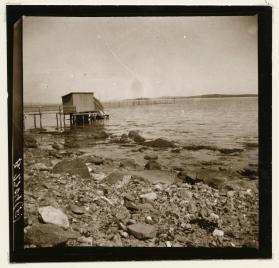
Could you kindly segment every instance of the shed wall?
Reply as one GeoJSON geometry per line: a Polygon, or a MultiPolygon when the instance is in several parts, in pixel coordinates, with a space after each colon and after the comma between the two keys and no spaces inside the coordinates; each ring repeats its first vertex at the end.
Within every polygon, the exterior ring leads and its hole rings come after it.
{"type": "Polygon", "coordinates": [[[93,96],[94,97],[93,93],[91,94],[73,94],[72,97],[73,95],[72,101],[73,99],[73,103],[72,105],[76,107],[76,112],[84,112],[95,111],[96,109],[94,100],[93,96]]]}

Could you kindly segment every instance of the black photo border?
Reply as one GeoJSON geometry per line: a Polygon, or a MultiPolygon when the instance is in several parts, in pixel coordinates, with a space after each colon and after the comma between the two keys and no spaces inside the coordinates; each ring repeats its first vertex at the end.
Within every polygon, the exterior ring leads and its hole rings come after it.
{"type": "MultiPolygon", "coordinates": [[[[7,62],[8,84],[8,135],[9,163],[9,216],[10,262],[38,262],[113,261],[152,260],[234,259],[264,259],[272,257],[272,174],[271,170],[272,140],[272,56],[272,8],[268,6],[123,6],[104,6],[100,5],[82,6],[57,5],[53,6],[39,5],[6,5],[7,31],[7,62]],[[24,221],[23,209],[21,207],[23,203],[23,126],[22,122],[23,110],[23,99],[21,90],[15,90],[15,84],[19,83],[15,79],[15,68],[22,68],[22,63],[15,54],[13,42],[21,33],[14,33],[14,24],[23,16],[52,16],[75,17],[109,17],[162,16],[248,16],[258,15],[258,100],[259,110],[258,114],[259,124],[259,227],[259,249],[247,248],[158,248],[127,247],[117,248],[98,247],[86,248],[82,247],[52,248],[34,248],[24,249],[23,239],[24,221]],[[15,203],[15,193],[19,202],[15,203]]],[[[18,87],[23,89],[22,84],[18,87]]]]}

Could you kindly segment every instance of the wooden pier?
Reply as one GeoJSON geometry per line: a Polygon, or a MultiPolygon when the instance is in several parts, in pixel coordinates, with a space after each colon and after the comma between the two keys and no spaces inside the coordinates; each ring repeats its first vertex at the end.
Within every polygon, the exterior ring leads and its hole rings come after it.
{"type": "Polygon", "coordinates": [[[35,129],[43,129],[44,126],[43,121],[44,115],[51,115],[49,114],[55,115],[56,123],[56,129],[64,129],[68,127],[77,126],[93,125],[93,123],[100,120],[104,120],[109,118],[109,115],[99,111],[83,112],[76,112],[76,106],[54,105],[50,105],[34,106],[28,105],[30,106],[24,106],[24,116],[23,125],[25,129],[25,119],[29,116],[33,117],[33,125],[35,129]],[[69,123],[66,122],[69,121],[69,123]]]}

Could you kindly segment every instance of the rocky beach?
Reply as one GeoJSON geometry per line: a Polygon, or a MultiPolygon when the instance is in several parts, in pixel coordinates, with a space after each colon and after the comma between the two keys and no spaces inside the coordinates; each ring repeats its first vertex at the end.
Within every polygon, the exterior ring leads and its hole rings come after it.
{"type": "Polygon", "coordinates": [[[133,130],[120,134],[107,131],[102,125],[89,129],[79,129],[64,131],[25,130],[24,137],[24,223],[25,247],[83,246],[144,247],[258,247],[258,167],[256,159],[249,157],[257,152],[257,144],[252,142],[243,142],[240,147],[232,148],[189,143],[185,144],[178,143],[174,140],[158,137],[154,139],[146,139],[143,133],[133,130]]]}

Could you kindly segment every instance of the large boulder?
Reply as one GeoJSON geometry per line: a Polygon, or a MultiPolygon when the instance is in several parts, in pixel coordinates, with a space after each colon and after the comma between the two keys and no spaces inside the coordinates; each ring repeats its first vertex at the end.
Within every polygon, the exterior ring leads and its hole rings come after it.
{"type": "Polygon", "coordinates": [[[156,236],[156,229],[154,226],[147,224],[139,223],[135,223],[137,224],[128,225],[127,228],[128,232],[133,235],[137,238],[142,240],[152,238],[156,236]]]}
{"type": "Polygon", "coordinates": [[[27,229],[24,240],[25,240],[25,243],[31,245],[35,245],[39,247],[48,247],[61,245],[66,244],[66,242],[70,239],[74,239],[78,237],[79,235],[78,233],[68,230],[66,231],[59,227],[59,226],[52,224],[34,224],[29,228],[27,229]]]}
{"type": "Polygon", "coordinates": [[[176,147],[174,143],[170,141],[160,138],[150,141],[144,142],[144,145],[147,146],[161,148],[172,148],[176,147]]]}
{"type": "Polygon", "coordinates": [[[68,218],[60,209],[52,207],[53,206],[48,206],[44,207],[40,207],[38,210],[41,219],[44,223],[48,223],[57,225],[66,229],[69,228],[69,222],[68,218]]]}
{"type": "Polygon", "coordinates": [[[77,159],[69,160],[63,160],[59,162],[55,165],[53,169],[53,173],[57,174],[65,173],[69,173],[72,175],[79,175],[84,178],[90,178],[90,174],[88,169],[86,165],[82,159],[76,158],[77,159]]]}

